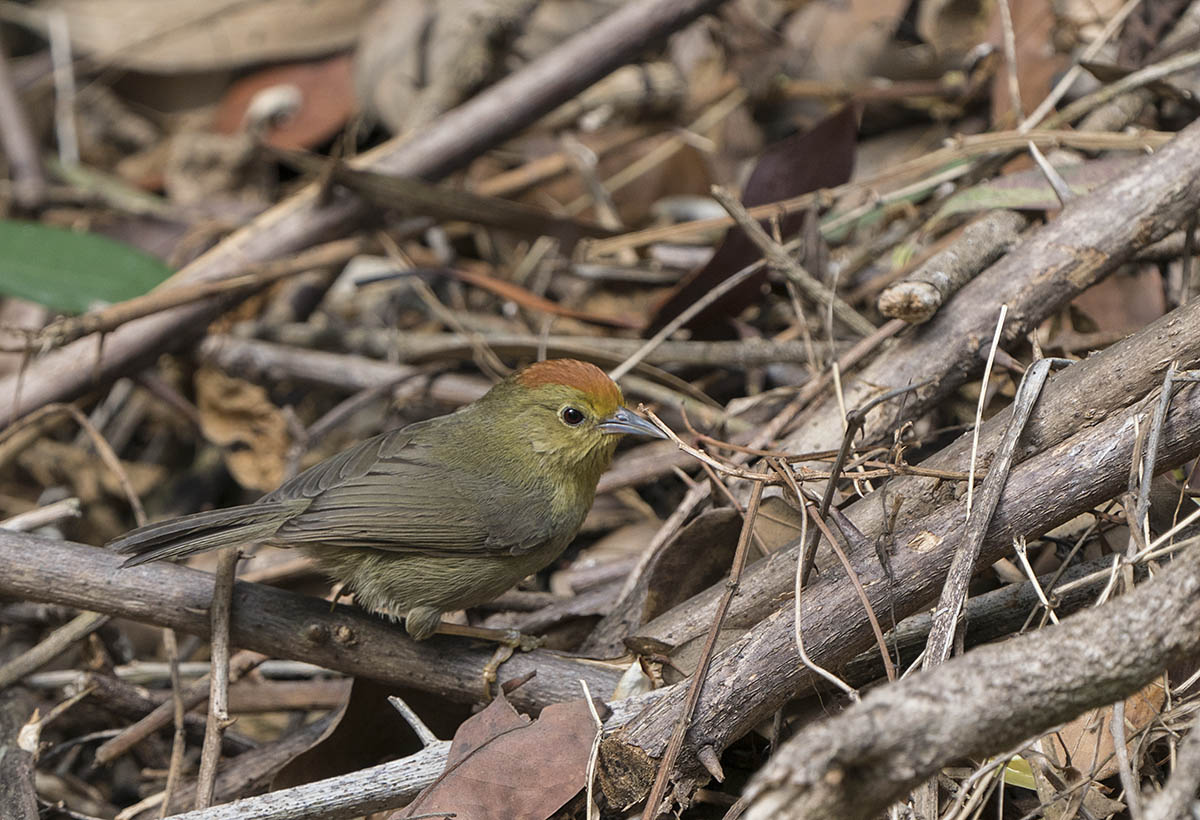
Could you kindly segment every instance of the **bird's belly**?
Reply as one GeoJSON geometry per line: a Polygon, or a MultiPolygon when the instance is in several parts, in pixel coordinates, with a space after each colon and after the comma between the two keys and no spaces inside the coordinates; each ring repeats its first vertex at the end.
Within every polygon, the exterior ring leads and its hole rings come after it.
{"type": "Polygon", "coordinates": [[[356,601],[366,609],[403,617],[413,607],[432,607],[444,611],[461,609],[489,601],[549,564],[560,554],[565,544],[550,544],[522,555],[448,557],[394,553],[371,549],[358,550],[309,548],[305,550],[315,558],[323,571],[346,584],[355,594],[356,601]]]}

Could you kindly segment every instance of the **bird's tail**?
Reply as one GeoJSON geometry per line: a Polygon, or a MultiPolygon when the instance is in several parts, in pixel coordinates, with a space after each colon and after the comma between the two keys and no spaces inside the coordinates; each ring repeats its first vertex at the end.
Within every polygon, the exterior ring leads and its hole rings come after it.
{"type": "Polygon", "coordinates": [[[312,502],[306,498],[264,502],[198,513],[141,527],[111,542],[107,546],[119,553],[132,555],[122,566],[129,567],[161,559],[174,558],[223,547],[262,541],[274,535],[283,524],[301,512],[312,502]]]}

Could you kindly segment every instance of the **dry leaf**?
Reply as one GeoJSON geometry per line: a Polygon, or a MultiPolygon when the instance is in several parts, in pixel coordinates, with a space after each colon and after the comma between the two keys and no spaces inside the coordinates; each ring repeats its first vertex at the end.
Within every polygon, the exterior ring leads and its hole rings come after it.
{"type": "Polygon", "coordinates": [[[252,126],[256,109],[268,95],[277,92],[295,94],[288,102],[295,105],[285,115],[266,123],[261,136],[263,142],[275,148],[289,150],[312,148],[333,137],[345,124],[353,112],[355,104],[350,57],[338,56],[330,59],[269,68],[244,77],[232,85],[220,104],[214,118],[214,130],[224,134],[234,134],[252,126]]]}
{"type": "MultiPolygon", "coordinates": [[[[834,187],[849,181],[854,166],[858,117],[856,107],[850,104],[808,130],[771,145],[758,160],[741,196],[742,203],[748,207],[763,205],[824,188],[834,187]]],[[[706,293],[747,265],[763,256],[761,252],[741,229],[735,228],[728,232],[709,262],[682,280],[658,309],[647,328],[647,334],[655,332],[697,301],[706,293]]],[[[751,276],[705,309],[686,325],[701,335],[712,336],[728,332],[726,319],[735,316],[748,306],[761,300],[761,288],[766,279],[766,268],[759,275],[751,276]]],[[[806,214],[800,211],[779,220],[782,236],[793,236],[799,229],[806,214]]]]}
{"type": "Polygon", "coordinates": [[[265,492],[275,489],[283,479],[286,453],[291,443],[284,414],[270,400],[262,387],[227,375],[219,370],[206,367],[196,372],[195,385],[202,430],[207,439],[221,447],[226,465],[233,477],[244,487],[265,492]]]}
{"type": "Polygon", "coordinates": [[[42,12],[65,12],[73,46],[110,66],[154,73],[198,72],[283,59],[295,59],[331,53],[350,46],[378,0],[260,0],[250,3],[240,0],[200,3],[189,0],[43,0],[38,6],[42,12]]]}
{"type": "Polygon", "coordinates": [[[464,722],[454,737],[444,774],[405,809],[388,817],[393,820],[443,811],[455,813],[456,820],[545,820],[584,787],[591,747],[597,728],[586,702],[581,700],[547,706],[536,722],[520,716],[501,694],[486,709],[464,722]]]}
{"type": "MultiPolygon", "coordinates": [[[[1078,717],[1059,731],[1042,738],[1042,746],[1048,757],[1062,768],[1072,768],[1096,780],[1102,780],[1116,773],[1118,766],[1115,755],[1113,737],[1110,729],[1112,706],[1091,710],[1078,717]]],[[[1165,702],[1165,679],[1160,677],[1125,700],[1125,713],[1127,746],[1132,757],[1138,745],[1137,733],[1157,719],[1165,702]]]]}

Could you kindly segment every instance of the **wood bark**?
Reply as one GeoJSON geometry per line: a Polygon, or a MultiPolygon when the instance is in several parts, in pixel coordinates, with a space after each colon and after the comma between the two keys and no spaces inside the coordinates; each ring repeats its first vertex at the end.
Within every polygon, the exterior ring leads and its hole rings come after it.
{"type": "MultiPolygon", "coordinates": [[[[433,692],[459,702],[484,701],[482,673],[494,650],[444,636],[414,643],[398,625],[347,606],[332,607],[324,600],[241,581],[234,586],[232,644],[276,657],[302,660],[342,672],[433,692]]],[[[121,569],[122,557],[103,549],[25,534],[0,531],[0,596],[69,605],[208,637],[212,575],[167,562],[121,569]]],[[[534,711],[548,704],[579,698],[581,677],[599,697],[612,693],[622,670],[616,666],[576,660],[544,650],[514,654],[499,670],[499,681],[536,673],[533,678],[515,691],[510,699],[520,708],[534,711]]]]}
{"type": "MultiPolygon", "coordinates": [[[[1010,550],[1013,537],[1036,536],[1126,489],[1134,443],[1134,412],[1124,412],[1080,432],[1014,468],[980,553],[979,565],[991,564],[1010,550]]],[[[812,683],[809,671],[800,663],[795,644],[795,612],[788,602],[724,650],[713,661],[676,775],[678,792],[684,798],[704,776],[694,754],[705,745],[722,750],[812,683]]],[[[889,560],[890,574],[881,566],[870,542],[851,552],[851,559],[875,613],[903,618],[932,603],[964,533],[964,501],[950,501],[918,520],[897,528],[889,560]]],[[[683,705],[684,689],[675,687],[615,736],[607,737],[602,747],[602,783],[611,803],[619,806],[643,798],[683,705]]],[[[802,612],[806,651],[815,663],[835,670],[871,645],[873,636],[860,601],[843,571],[830,567],[805,595],[802,612]]],[[[1163,434],[1157,469],[1166,470],[1200,453],[1200,389],[1190,384],[1176,392],[1163,434]]],[[[791,577],[795,563],[782,572],[791,577]]]]}
{"type": "MultiPolygon", "coordinates": [[[[1200,303],[1193,302],[1167,314],[1124,340],[1051,376],[1019,442],[1016,457],[1018,463],[1118,414],[1160,383],[1168,365],[1174,360],[1182,369],[1200,365],[1200,303]]],[[[899,532],[912,527],[955,494],[953,484],[933,479],[901,475],[883,487],[883,500],[875,493],[845,508],[846,516],[868,540],[887,538],[887,519],[891,514],[891,499],[902,498],[895,526],[899,532]]],[[[732,606],[730,620],[753,624],[770,613],[781,596],[790,595],[796,551],[792,549],[749,566],[732,606]]],[[[677,647],[704,633],[723,589],[716,585],[638,629],[637,638],[677,647]]],[[[965,472],[969,466],[971,435],[966,434],[920,464],[924,467],[965,472]]],[[[987,421],[980,429],[978,457],[981,469],[989,464],[1012,414],[1008,407],[987,421]]],[[[828,544],[818,547],[828,555],[828,544]]]]}
{"type": "Polygon", "coordinates": [[[954,760],[998,754],[1088,710],[1120,700],[1145,686],[1170,665],[1200,654],[1200,550],[1187,550],[1158,577],[1125,596],[1051,626],[1002,643],[981,647],[934,670],[876,690],[841,714],[806,729],[787,742],[751,782],[745,795],[751,801],[746,820],[865,820],[879,815],[889,804],[954,760]]]}

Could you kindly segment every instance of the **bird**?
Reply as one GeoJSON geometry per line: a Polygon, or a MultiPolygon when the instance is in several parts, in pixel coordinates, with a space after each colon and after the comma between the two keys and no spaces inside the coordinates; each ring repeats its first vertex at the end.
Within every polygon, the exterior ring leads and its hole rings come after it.
{"type": "Polygon", "coordinates": [[[621,389],[596,365],[573,359],[552,359],[531,364],[495,384],[485,395],[453,412],[377,435],[313,466],[251,504],[201,512],[140,527],[109,543],[111,549],[130,556],[122,566],[127,567],[232,546],[258,544],[298,549],[312,557],[322,572],[343,583],[361,607],[404,621],[407,634],[419,641],[438,632],[443,614],[486,602],[553,562],[575,537],[591,507],[600,476],[610,466],[618,440],[625,434],[667,438],[658,427],[625,407],[621,389]]]}

